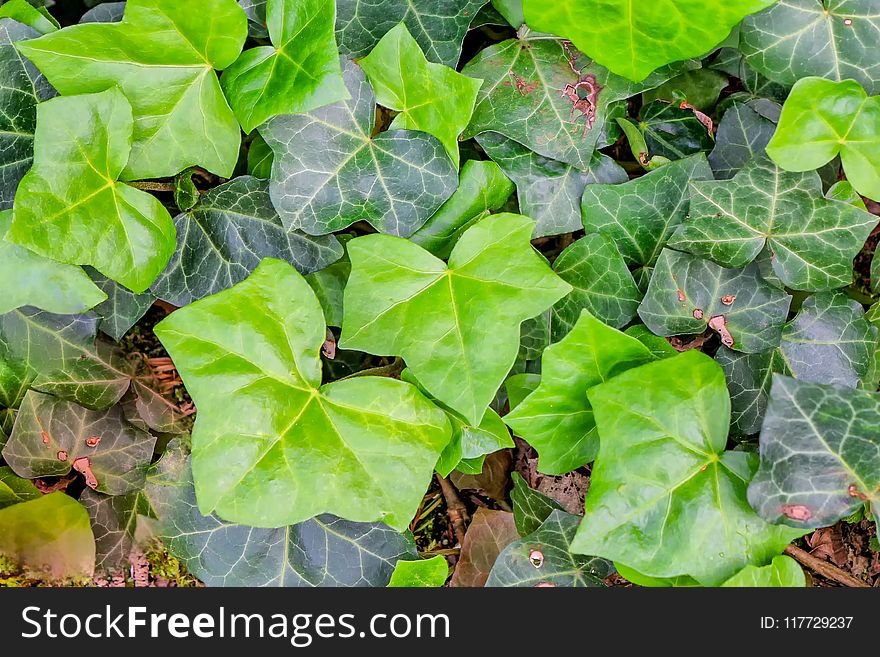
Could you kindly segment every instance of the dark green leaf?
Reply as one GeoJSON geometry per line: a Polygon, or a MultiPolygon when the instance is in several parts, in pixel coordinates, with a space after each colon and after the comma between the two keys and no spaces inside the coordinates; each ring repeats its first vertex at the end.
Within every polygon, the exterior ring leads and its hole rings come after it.
{"type": "Polygon", "coordinates": [[[130,556],[135,543],[135,534],[138,522],[138,515],[152,516],[153,512],[142,490],[119,496],[106,496],[86,488],[80,498],[80,502],[88,512],[96,547],[96,571],[113,571],[130,563],[130,556]]]}
{"type": "Polygon", "coordinates": [[[706,126],[700,120],[692,109],[683,108],[660,101],[654,101],[642,108],[639,128],[644,134],[648,155],[652,157],[658,156],[672,160],[678,160],[698,153],[711,151],[715,143],[706,126]]]}
{"type": "Polygon", "coordinates": [[[736,103],[726,111],[718,127],[715,146],[708,159],[717,180],[730,180],[754,157],[761,155],[775,132],[776,127],[774,123],[761,115],[746,104],[736,103]]]}
{"type": "Polygon", "coordinates": [[[704,68],[685,72],[669,80],[653,90],[645,92],[642,96],[645,105],[659,99],[671,102],[678,102],[685,101],[697,109],[706,112],[710,111],[718,101],[721,92],[729,83],[728,77],[713,69],[704,68]]]}
{"type": "Polygon", "coordinates": [[[514,486],[510,494],[513,505],[514,521],[519,535],[524,537],[538,530],[554,510],[564,510],[561,504],[540,492],[529,487],[524,478],[517,472],[512,472],[511,476],[514,486]]]}
{"type": "Polygon", "coordinates": [[[99,327],[101,331],[115,340],[120,340],[146,313],[156,300],[156,296],[151,293],[136,294],[119,284],[104,276],[92,268],[87,268],[87,272],[95,284],[107,296],[107,300],[93,308],[95,314],[100,318],[99,327]]]}

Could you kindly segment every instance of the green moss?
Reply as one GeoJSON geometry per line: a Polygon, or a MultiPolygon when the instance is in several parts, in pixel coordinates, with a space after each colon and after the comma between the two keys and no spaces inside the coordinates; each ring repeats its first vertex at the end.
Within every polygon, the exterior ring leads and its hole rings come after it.
{"type": "Polygon", "coordinates": [[[162,544],[156,543],[145,555],[150,565],[151,573],[155,578],[160,578],[174,583],[176,587],[188,588],[201,586],[199,580],[190,574],[185,567],[177,558],[170,554],[162,544]]]}

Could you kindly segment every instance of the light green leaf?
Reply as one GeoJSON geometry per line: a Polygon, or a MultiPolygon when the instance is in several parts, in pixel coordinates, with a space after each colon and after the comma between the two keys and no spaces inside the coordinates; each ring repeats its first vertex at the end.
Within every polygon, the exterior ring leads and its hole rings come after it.
{"type": "Polygon", "coordinates": [[[58,314],[73,314],[83,312],[104,301],[108,296],[95,286],[81,268],[56,262],[2,239],[12,223],[13,211],[0,211],[0,274],[4,287],[4,296],[0,301],[0,315],[23,306],[32,306],[58,314]]]}
{"type": "Polygon", "coordinates": [[[743,269],[725,269],[707,260],[666,249],[661,253],[645,297],[638,311],[643,322],[655,334],[666,337],[699,334],[709,328],[719,333],[723,345],[744,353],[757,353],[769,350],[779,344],[782,327],[786,320],[791,299],[784,291],[764,281],[755,264],[743,269]]]}
{"type": "Polygon", "coordinates": [[[848,179],[859,193],[873,199],[880,199],[880,127],[880,96],[868,96],[860,84],[851,80],[835,82],[818,78],[805,78],[798,81],[785,103],[776,133],[767,147],[767,152],[776,164],[789,171],[808,171],[819,168],[839,155],[848,179]]]}
{"type": "Polygon", "coordinates": [[[597,232],[607,235],[613,239],[628,266],[636,268],[635,277],[641,289],[646,290],[651,271],[670,236],[687,216],[690,204],[688,184],[692,180],[712,180],[712,173],[704,155],[699,154],[666,165],[635,180],[619,185],[588,185],[585,190],[581,204],[583,224],[588,233],[597,232]]]}
{"type": "Polygon", "coordinates": [[[542,524],[546,521],[554,510],[564,510],[561,504],[540,492],[529,487],[524,478],[517,472],[512,472],[511,476],[514,486],[510,493],[511,500],[513,505],[514,521],[519,535],[524,537],[538,530],[542,524]]]}
{"type": "Polygon", "coordinates": [[[179,307],[228,288],[244,280],[265,257],[281,259],[296,267],[303,275],[317,271],[339,259],[343,250],[334,236],[312,237],[297,231],[286,231],[271,202],[268,182],[248,176],[242,176],[210,190],[193,209],[174,218],[177,235],[177,249],[165,270],[153,284],[150,290],[165,301],[179,307]]]}
{"type": "Polygon", "coordinates": [[[34,164],[19,186],[15,201],[14,218],[6,239],[43,256],[68,264],[88,264],[137,293],[144,292],[163,269],[174,250],[174,227],[169,214],[156,197],[117,181],[130,153],[130,142],[133,128],[131,107],[121,91],[115,87],[102,93],[58,98],[42,103],[38,108],[34,164]]]}
{"type": "Polygon", "coordinates": [[[328,326],[341,327],[343,319],[343,292],[351,270],[351,265],[346,255],[342,259],[320,270],[306,276],[306,280],[315,293],[320,303],[328,326]]]}
{"type": "Polygon", "coordinates": [[[635,338],[645,345],[657,359],[673,357],[679,352],[670,343],[667,339],[653,334],[644,324],[634,324],[624,331],[625,334],[635,338]]]}
{"type": "Polygon", "coordinates": [[[77,501],[62,492],[56,492],[0,510],[0,553],[36,575],[54,579],[84,576],[90,577],[94,573],[95,546],[87,512],[77,501]]]}
{"type": "Polygon", "coordinates": [[[564,280],[573,286],[573,290],[553,307],[552,316],[551,335],[553,343],[562,339],[577,321],[585,309],[603,322],[615,328],[622,328],[635,317],[643,295],[639,290],[616,245],[610,235],[593,233],[582,237],[564,250],[554,262],[553,269],[564,280]]]}
{"type": "Polygon", "coordinates": [[[780,555],[773,558],[771,564],[762,567],[751,565],[746,567],[722,584],[721,587],[766,587],[779,588],[784,587],[803,588],[807,586],[805,575],[799,564],[792,558],[784,555],[780,555]]]}
{"type": "Polygon", "coordinates": [[[55,20],[27,2],[26,0],[10,0],[0,7],[0,18],[10,18],[35,30],[40,34],[47,34],[55,31],[59,29],[59,25],[55,20]]]}
{"type": "Polygon", "coordinates": [[[649,577],[621,563],[614,562],[614,565],[617,570],[619,575],[628,581],[638,586],[654,588],[671,587],[696,587],[700,586],[699,582],[687,575],[665,578],[649,577]]]}
{"type": "Polygon", "coordinates": [[[494,410],[488,408],[479,425],[473,426],[463,421],[453,413],[447,413],[454,433],[451,442],[447,445],[434,468],[442,476],[447,477],[454,469],[466,474],[479,475],[482,471],[486,456],[502,449],[515,447],[515,445],[505,424],[494,410]]]}
{"type": "Polygon", "coordinates": [[[511,27],[518,29],[525,21],[523,14],[522,0],[491,0],[490,3],[505,19],[511,27]]]}
{"type": "Polygon", "coordinates": [[[202,516],[197,507],[189,456],[177,441],[173,441],[162,458],[148,473],[146,493],[159,518],[159,535],[171,554],[182,560],[188,570],[208,586],[343,587],[387,585],[398,559],[417,559],[416,549],[411,537],[397,532],[380,523],[354,523],[327,515],[317,516],[299,524],[272,529],[264,529],[227,523],[214,515],[202,516]]]}
{"type": "Polygon", "coordinates": [[[118,85],[131,103],[135,115],[131,157],[121,163],[121,179],[126,180],[171,176],[191,166],[200,166],[219,176],[230,177],[239,155],[240,128],[224,97],[215,73],[231,65],[239,56],[247,34],[246,16],[234,0],[201,0],[197,14],[187,0],[128,0],[123,20],[118,23],[91,23],[72,26],[34,40],[16,44],[18,49],[40,69],[59,92],[68,95],[98,92],[118,85]]]}
{"type": "Polygon", "coordinates": [[[526,23],[534,29],[569,39],[581,50],[617,74],[635,81],[641,81],[658,68],[666,64],[704,55],[724,40],[735,26],[746,16],[770,6],[777,0],[726,0],[722,3],[707,4],[701,0],[607,0],[601,3],[594,0],[523,0],[526,23]]]}
{"type": "Polygon", "coordinates": [[[181,211],[185,212],[191,210],[199,201],[200,197],[200,193],[193,179],[193,175],[197,169],[190,168],[183,171],[174,178],[174,202],[181,211]]]}
{"type": "Polygon", "coordinates": [[[119,407],[102,412],[90,411],[75,404],[30,390],[24,398],[12,433],[2,453],[4,460],[19,476],[30,478],[66,475],[73,469],[82,474],[88,487],[110,495],[120,495],[134,491],[143,486],[145,471],[151,459],[156,439],[147,433],[128,425],[119,407]]]}
{"type": "Polygon", "coordinates": [[[270,179],[274,160],[274,155],[271,149],[259,133],[255,133],[251,142],[248,152],[248,174],[263,179],[270,179]]]}
{"type": "Polygon", "coordinates": [[[880,27],[880,21],[875,0],[785,0],[745,20],[742,25],[740,47],[751,67],[777,83],[791,85],[808,76],[818,76],[837,81],[849,79],[859,82],[872,94],[880,93],[880,55],[873,44],[880,27]]]}
{"type": "Polygon", "coordinates": [[[55,92],[35,66],[21,56],[13,44],[18,41],[37,37],[38,33],[30,28],[10,19],[0,19],[0,77],[3,81],[0,91],[0,210],[12,208],[14,196],[20,180],[30,168],[33,155],[33,136],[36,126],[36,107],[38,103],[54,96],[55,92]]]}
{"type": "Polygon", "coordinates": [[[407,526],[423,495],[439,455],[450,439],[450,427],[444,413],[423,397],[414,386],[390,378],[362,377],[321,386],[320,350],[327,332],[319,302],[301,275],[287,263],[267,258],[245,282],[177,311],[156,326],[155,333],[167,349],[199,411],[193,432],[193,469],[201,513],[262,527],[277,527],[304,521],[326,511],[357,521],[380,520],[402,530],[407,526]],[[243,335],[252,335],[256,340],[240,341],[243,335]]]}
{"type": "Polygon", "coordinates": [[[533,373],[527,372],[509,376],[505,382],[505,389],[508,395],[509,405],[511,411],[515,408],[532,392],[537,388],[540,382],[540,375],[533,373]]]}
{"type": "Polygon", "coordinates": [[[536,531],[508,545],[497,558],[486,583],[487,587],[528,587],[544,586],[569,587],[604,587],[603,578],[610,576],[614,571],[613,565],[605,559],[571,554],[570,546],[581,520],[578,516],[554,509],[536,531]]]}
{"type": "Polygon", "coordinates": [[[867,502],[873,510],[875,522],[880,522],[880,394],[837,386],[805,382],[778,375],[774,379],[770,394],[770,400],[760,436],[760,467],[749,487],[749,501],[761,516],[771,522],[806,528],[829,526],[853,513],[867,502]]]}
{"type": "Polygon", "coordinates": [[[273,116],[306,112],[351,97],[343,82],[334,31],[336,12],[335,0],[268,0],[266,7],[267,26],[272,46],[261,46],[245,51],[224,73],[221,79],[221,86],[241,125],[247,134],[273,116]]]}
{"type": "Polygon", "coordinates": [[[449,566],[444,556],[436,556],[432,558],[415,561],[398,561],[387,587],[443,587],[449,573],[449,566]]]}
{"type": "Polygon", "coordinates": [[[776,125],[746,104],[736,103],[725,112],[717,129],[715,146],[708,159],[717,180],[730,180],[752,159],[763,154],[776,129],[776,125]]]}
{"type": "Polygon", "coordinates": [[[42,493],[37,488],[30,480],[18,477],[9,467],[4,466],[0,466],[0,509],[36,498],[42,497],[42,493]]]}
{"type": "Polygon", "coordinates": [[[349,59],[356,60],[365,56],[371,51],[384,35],[402,21],[406,26],[430,61],[456,68],[459,62],[463,42],[471,22],[487,0],[337,0],[337,37],[340,53],[349,59]]]}
{"type": "Polygon", "coordinates": [[[373,136],[376,118],[376,100],[370,85],[361,69],[351,62],[344,62],[342,75],[353,98],[306,114],[276,117],[261,128],[260,133],[273,150],[274,158],[270,191],[272,201],[287,229],[299,229],[309,234],[320,235],[344,229],[356,221],[365,220],[382,232],[406,237],[416,231],[456,190],[457,172],[439,141],[433,136],[417,131],[387,131],[373,136]]]}
{"type": "Polygon", "coordinates": [[[721,346],[715,358],[725,371],[731,396],[733,425],[741,435],[750,435],[759,431],[766,409],[774,372],[795,377],[803,381],[834,384],[855,388],[867,379],[873,361],[878,331],[866,320],[862,305],[841,293],[820,293],[805,300],[797,317],[783,327],[781,344],[771,351],[753,354],[741,354],[721,346]]]}
{"type": "Polygon", "coordinates": [[[653,361],[654,357],[642,343],[604,324],[584,310],[577,323],[565,338],[545,349],[542,361],[542,375],[539,387],[504,418],[505,423],[537,450],[539,457],[538,468],[541,473],[557,475],[566,473],[590,462],[595,458],[598,447],[598,437],[593,410],[587,399],[587,392],[595,386],[616,376],[626,370],[653,361]]]}
{"type": "Polygon", "coordinates": [[[773,270],[787,287],[798,290],[818,291],[838,288],[851,284],[853,276],[852,262],[879,221],[877,217],[850,204],[826,199],[817,173],[789,173],[777,168],[765,155],[755,157],[730,181],[691,183],[690,218],[669,241],[669,246],[709,258],[725,267],[740,268],[752,263],[765,248],[770,252],[773,270]]]}
{"type": "Polygon", "coordinates": [[[588,392],[602,438],[586,503],[586,515],[573,542],[571,550],[619,561],[650,577],[666,578],[689,574],[705,586],[719,585],[746,565],[763,565],[804,531],[767,524],[751,508],[746,498],[746,487],[754,467],[752,454],[725,451],[729,427],[730,405],[723,373],[718,365],[700,351],[691,351],[626,372],[588,392]]]}
{"type": "Polygon", "coordinates": [[[458,138],[470,121],[482,82],[461,74],[448,67],[428,61],[404,24],[400,23],[384,36],[369,55],[357,61],[372,84],[378,104],[400,113],[393,119],[390,130],[416,130],[432,134],[441,141],[457,170],[459,166],[458,138]]]}
{"type": "Polygon", "coordinates": [[[345,310],[341,346],[379,355],[400,355],[430,394],[473,424],[479,424],[486,409],[514,363],[519,346],[520,324],[551,306],[572,288],[552,272],[544,259],[528,244],[535,222],[519,215],[499,214],[485,218],[467,230],[452,251],[448,266],[413,243],[388,236],[370,235],[353,240],[347,245],[353,268],[344,296],[345,310]]]}
{"type": "Polygon", "coordinates": [[[599,153],[595,154],[587,170],[583,171],[561,162],[538,155],[522,145],[495,132],[484,132],[476,137],[478,143],[516,185],[520,212],[536,220],[535,238],[578,231],[581,226],[580,200],[586,187],[594,183],[619,184],[629,180],[625,170],[609,157],[599,153]]]}
{"type": "Polygon", "coordinates": [[[484,49],[464,67],[463,74],[485,81],[479,93],[473,118],[463,137],[469,138],[486,131],[497,132],[522,144],[539,155],[561,161],[582,170],[589,170],[596,148],[604,143],[606,121],[612,118],[617,102],[659,85],[667,79],[694,66],[688,62],[661,70],[640,84],[635,84],[610,72],[562,40],[548,38],[546,34],[532,33],[528,29],[520,31],[518,37],[484,49]],[[576,110],[570,95],[562,94],[567,89],[585,101],[576,110]]]}

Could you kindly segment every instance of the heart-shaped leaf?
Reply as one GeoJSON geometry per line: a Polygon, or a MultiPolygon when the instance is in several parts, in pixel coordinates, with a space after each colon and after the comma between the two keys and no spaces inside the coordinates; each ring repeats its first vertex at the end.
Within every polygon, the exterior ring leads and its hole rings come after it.
{"type": "Polygon", "coordinates": [[[643,322],[654,333],[665,337],[703,333],[708,328],[718,333],[724,346],[746,353],[758,353],[771,349],[779,344],[783,324],[786,320],[791,299],[784,291],[766,282],[761,276],[757,265],[753,264],[744,269],[726,269],[707,260],[665,248],[660,255],[645,297],[638,311],[643,322]]]}
{"type": "Polygon", "coordinates": [[[658,68],[666,64],[704,55],[726,38],[733,28],[746,16],[770,6],[777,0],[726,0],[722,3],[707,3],[702,0],[573,0],[522,0],[526,22],[533,29],[558,35],[571,40],[582,51],[617,74],[639,82],[658,68]]]}
{"type": "Polygon", "coordinates": [[[341,54],[355,60],[367,55],[387,32],[403,21],[429,60],[454,68],[458,65],[463,42],[471,22],[486,0],[337,0],[337,38],[341,54]]]}
{"type": "Polygon", "coordinates": [[[514,186],[498,165],[490,161],[468,160],[463,164],[457,190],[418,231],[411,236],[410,240],[439,258],[448,259],[454,245],[464,231],[491,211],[501,208],[514,191],[514,186]]]}
{"type": "Polygon", "coordinates": [[[512,472],[511,476],[514,486],[510,493],[511,501],[513,505],[514,521],[518,532],[522,538],[537,531],[555,509],[564,510],[561,504],[540,492],[529,487],[524,478],[517,472],[512,472]]]}
{"type": "Polygon", "coordinates": [[[603,579],[614,572],[613,564],[604,559],[572,554],[570,546],[581,520],[579,516],[555,509],[536,531],[508,545],[497,558],[486,583],[486,587],[539,587],[543,586],[566,587],[604,587],[603,579]]]}
{"type": "Polygon", "coordinates": [[[2,508],[37,498],[42,497],[42,493],[37,488],[30,480],[18,477],[9,467],[3,466],[0,469],[0,508],[2,508]]]}
{"type": "Polygon", "coordinates": [[[848,179],[861,195],[880,200],[880,129],[877,124],[880,113],[880,96],[868,96],[861,85],[851,80],[835,82],[818,78],[805,78],[798,81],[785,103],[776,133],[767,147],[767,152],[776,164],[789,171],[808,171],[819,168],[839,155],[848,179]]]}
{"type": "Polygon", "coordinates": [[[665,578],[689,574],[705,586],[719,585],[746,565],[764,565],[804,531],[766,523],[750,508],[745,491],[754,468],[754,455],[726,450],[730,413],[729,397],[721,368],[702,352],[692,350],[675,357],[658,361],[624,373],[589,392],[601,438],[598,458],[593,466],[585,516],[571,547],[574,552],[600,556],[624,563],[648,576],[665,578]]]}
{"type": "Polygon", "coordinates": [[[771,351],[753,354],[740,354],[722,346],[715,357],[725,372],[731,394],[733,425],[742,436],[757,433],[764,417],[774,372],[795,377],[803,381],[834,384],[855,388],[866,380],[873,361],[878,331],[866,319],[861,304],[840,293],[821,293],[806,299],[797,317],[783,327],[781,344],[771,351]]]}
{"type": "Polygon", "coordinates": [[[805,382],[778,375],[774,379],[769,402],[760,437],[760,467],[749,487],[749,501],[762,517],[771,522],[804,528],[825,527],[852,514],[867,502],[873,510],[875,522],[880,522],[880,394],[837,386],[805,382]]]}
{"type": "Polygon", "coordinates": [[[277,117],[262,127],[260,133],[275,153],[270,190],[272,200],[286,229],[300,229],[313,236],[342,230],[358,220],[366,220],[383,232],[404,236],[410,236],[452,195],[457,182],[456,170],[439,141],[431,135],[415,131],[389,131],[373,136],[376,117],[375,96],[362,70],[350,61],[343,64],[343,78],[353,98],[306,114],[277,117]]]}
{"type": "Polygon", "coordinates": [[[506,546],[519,539],[511,512],[497,511],[480,507],[476,511],[468,528],[461,549],[461,555],[450,582],[450,587],[484,587],[491,570],[499,555],[506,546]]]}
{"type": "Polygon", "coordinates": [[[18,41],[38,37],[38,32],[10,19],[0,19],[0,77],[4,84],[0,87],[0,210],[11,209],[16,189],[21,179],[31,166],[33,153],[33,136],[36,126],[36,104],[55,96],[55,92],[36,67],[20,55],[13,44],[18,41]]]}
{"type": "Polygon", "coordinates": [[[272,529],[263,529],[227,523],[214,515],[204,516],[198,511],[189,457],[180,444],[174,441],[158,463],[151,467],[147,481],[146,494],[159,518],[159,534],[169,551],[183,562],[188,570],[208,586],[266,586],[289,587],[330,586],[386,586],[399,559],[416,560],[417,554],[412,539],[380,523],[355,523],[325,515],[315,517],[299,524],[272,529]]]}
{"type": "Polygon", "coordinates": [[[661,157],[671,160],[678,160],[698,153],[711,151],[715,143],[711,133],[692,108],[684,108],[662,101],[654,101],[642,106],[639,128],[643,135],[647,151],[645,158],[661,157]]]}
{"type": "Polygon", "coordinates": [[[554,262],[553,269],[564,280],[573,286],[573,290],[552,308],[551,338],[553,342],[559,341],[571,330],[585,309],[603,322],[615,328],[621,328],[630,322],[636,315],[642,296],[613,239],[607,234],[594,233],[586,235],[564,250],[554,262]]]}
{"type": "Polygon", "coordinates": [[[123,286],[104,276],[92,268],[87,268],[87,272],[93,282],[106,296],[106,300],[95,307],[93,312],[100,318],[99,327],[101,331],[118,342],[146,313],[156,300],[156,296],[151,293],[135,294],[123,286]]]}
{"type": "Polygon", "coordinates": [[[153,517],[153,512],[145,495],[142,490],[119,496],[108,496],[86,489],[79,498],[88,513],[95,541],[96,555],[95,566],[97,571],[112,571],[130,563],[130,556],[135,543],[135,533],[137,529],[139,515],[153,517]]]}
{"type": "Polygon", "coordinates": [[[215,72],[232,64],[239,56],[247,34],[247,23],[244,13],[234,0],[202,0],[198,12],[209,20],[197,20],[189,3],[163,0],[128,0],[123,20],[118,23],[91,23],[72,26],[37,39],[17,44],[18,49],[40,69],[59,92],[68,95],[102,91],[117,85],[132,104],[134,121],[130,158],[121,158],[119,175],[125,180],[170,176],[197,164],[219,176],[231,177],[239,153],[240,133],[238,123],[224,96],[215,72]]]}
{"type": "Polygon", "coordinates": [[[4,314],[22,306],[31,306],[59,314],[73,314],[83,312],[104,301],[107,297],[89,278],[81,268],[56,262],[3,239],[11,224],[13,217],[12,211],[0,211],[0,278],[4,284],[4,296],[0,301],[0,314],[4,314]]]}
{"type": "Polygon", "coordinates": [[[400,23],[388,32],[368,55],[357,61],[372,84],[378,104],[399,113],[390,125],[391,130],[415,130],[432,134],[441,141],[457,170],[460,164],[458,138],[470,121],[482,82],[456,72],[453,68],[429,62],[404,24],[400,23]]]}
{"type": "Polygon", "coordinates": [[[879,221],[877,217],[852,205],[824,198],[820,177],[816,172],[792,173],[779,169],[764,154],[753,159],[730,181],[691,183],[690,218],[669,241],[669,246],[707,257],[727,268],[742,268],[755,260],[766,247],[770,251],[772,268],[783,283],[792,289],[813,291],[834,289],[850,284],[853,277],[852,262],[879,221]]]}
{"type": "Polygon", "coordinates": [[[269,0],[266,4],[266,21],[272,46],[261,46],[247,50],[225,71],[221,79],[221,86],[241,125],[247,134],[273,116],[307,112],[350,97],[343,82],[334,31],[336,14],[335,0],[269,0]]]}
{"type": "Polygon", "coordinates": [[[636,84],[615,75],[577,51],[567,42],[523,30],[518,37],[487,48],[479,53],[462,69],[466,75],[485,81],[479,93],[473,118],[463,137],[469,138],[486,131],[498,132],[539,154],[585,170],[589,168],[611,108],[615,103],[658,85],[691,65],[685,64],[660,71],[641,84],[636,84]]]}
{"type": "Polygon", "coordinates": [[[444,450],[434,468],[441,476],[447,477],[454,469],[465,474],[481,475],[486,456],[502,449],[515,447],[514,443],[505,424],[494,410],[488,408],[479,426],[472,426],[464,422],[453,413],[448,413],[453,432],[452,440],[444,450]]]}
{"type": "Polygon", "coordinates": [[[538,468],[542,473],[558,475],[571,471],[594,460],[598,447],[598,438],[593,410],[587,399],[587,392],[595,386],[610,379],[626,370],[653,361],[654,357],[641,342],[604,324],[584,310],[578,321],[565,338],[545,349],[542,361],[542,375],[539,387],[504,418],[505,423],[537,450],[539,457],[538,468]]]}
{"type": "Polygon", "coordinates": [[[14,218],[6,239],[54,260],[71,264],[88,264],[137,293],[144,292],[164,268],[174,249],[174,226],[167,211],[156,197],[117,181],[129,156],[133,125],[131,107],[121,91],[116,87],[101,93],[57,98],[43,103],[37,108],[38,122],[35,138],[34,166],[23,179],[16,195],[14,218]]]}
{"type": "Polygon", "coordinates": [[[535,222],[521,215],[499,214],[485,218],[467,230],[452,251],[448,266],[413,243],[389,236],[370,235],[353,240],[347,245],[353,268],[345,292],[342,347],[380,355],[401,355],[415,376],[432,396],[477,426],[517,357],[521,323],[547,309],[572,289],[552,272],[546,261],[529,244],[535,222]],[[493,327],[491,345],[486,342],[488,325],[493,327]]]}
{"type": "Polygon", "coordinates": [[[708,159],[717,180],[730,180],[752,159],[763,154],[776,129],[776,125],[746,104],[736,103],[723,114],[716,135],[716,145],[708,159]]]}
{"type": "Polygon", "coordinates": [[[857,81],[867,89],[870,94],[880,93],[880,54],[872,43],[880,27],[876,3],[872,0],[786,0],[744,20],[740,34],[740,47],[750,66],[769,78],[781,84],[790,85],[805,77],[818,76],[837,81],[849,79],[857,81]]]}
{"type": "Polygon", "coordinates": [[[428,559],[422,559],[414,561],[398,561],[387,587],[442,587],[449,575],[449,565],[444,557],[439,555],[428,559]]]}
{"type": "Polygon", "coordinates": [[[775,556],[771,563],[765,566],[747,566],[720,586],[725,587],[769,587],[776,588],[785,587],[802,588],[806,587],[806,579],[803,571],[799,564],[792,558],[784,555],[775,556]]]}
{"type": "Polygon", "coordinates": [[[55,580],[74,577],[91,577],[94,571],[95,555],[95,545],[87,513],[77,501],[62,492],[55,492],[32,500],[0,509],[0,555],[7,557],[30,573],[55,580]]]}
{"type": "Polygon", "coordinates": [[[522,145],[495,132],[483,132],[477,138],[477,142],[516,185],[520,212],[537,220],[534,238],[577,231],[581,226],[580,201],[587,186],[595,183],[618,184],[628,181],[627,173],[610,157],[597,153],[585,172],[564,163],[538,155],[522,145]]]}
{"type": "Polygon", "coordinates": [[[210,190],[193,209],[177,216],[174,220],[178,238],[178,246],[166,269],[151,287],[152,291],[165,301],[177,306],[183,306],[228,288],[244,280],[266,256],[287,261],[304,274],[319,270],[342,257],[342,249],[334,236],[312,237],[297,231],[286,231],[270,200],[268,182],[247,176],[243,176],[210,190]]]}
{"type": "Polygon", "coordinates": [[[614,240],[627,265],[636,269],[634,277],[642,290],[646,289],[651,271],[670,236],[687,216],[690,202],[688,183],[692,180],[712,180],[712,173],[704,155],[700,154],[669,164],[625,184],[589,185],[584,191],[581,208],[583,224],[587,231],[606,234],[614,240]]]}
{"type": "Polygon", "coordinates": [[[87,487],[111,495],[121,495],[139,489],[143,485],[146,468],[152,456],[156,438],[129,425],[118,406],[103,412],[91,411],[70,402],[63,401],[31,390],[24,398],[12,433],[2,453],[4,459],[19,476],[30,478],[67,475],[72,469],[83,475],[87,487]]]}
{"type": "Polygon", "coordinates": [[[450,440],[450,427],[444,413],[423,397],[414,386],[390,378],[362,377],[321,386],[320,350],[327,336],[319,301],[301,275],[287,263],[267,258],[245,282],[177,311],[156,326],[155,332],[173,359],[199,411],[193,433],[193,468],[201,512],[264,527],[279,527],[329,512],[358,521],[381,519],[396,528],[405,529],[416,510],[442,450],[450,440]],[[258,341],[241,343],[238,335],[262,335],[258,341]]]}

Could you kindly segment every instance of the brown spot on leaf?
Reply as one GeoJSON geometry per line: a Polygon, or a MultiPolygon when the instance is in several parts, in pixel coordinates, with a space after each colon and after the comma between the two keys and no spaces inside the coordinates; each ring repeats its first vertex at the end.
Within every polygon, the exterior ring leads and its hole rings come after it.
{"type": "Polygon", "coordinates": [[[699,320],[703,319],[704,315],[704,311],[700,308],[696,308],[693,312],[693,317],[698,320],[699,320]]]}
{"type": "Polygon", "coordinates": [[[732,347],[735,342],[734,338],[727,327],[727,321],[725,315],[716,315],[711,317],[708,323],[709,328],[715,331],[720,335],[722,344],[729,348],[732,347]]]}
{"type": "Polygon", "coordinates": [[[785,516],[794,520],[803,521],[808,521],[813,515],[811,510],[807,507],[803,505],[793,504],[783,504],[781,510],[785,516]]]}
{"type": "Polygon", "coordinates": [[[63,462],[68,460],[68,452],[64,450],[59,450],[56,455],[58,460],[63,462]]]}
{"type": "Polygon", "coordinates": [[[859,491],[856,484],[854,483],[848,487],[848,493],[851,497],[855,497],[863,501],[868,501],[868,496],[859,491]]]}
{"type": "Polygon", "coordinates": [[[722,299],[721,300],[722,304],[729,306],[733,304],[733,303],[736,299],[736,295],[725,295],[720,298],[722,299]]]}
{"type": "Polygon", "coordinates": [[[643,167],[647,167],[650,163],[650,158],[647,152],[643,151],[638,154],[638,161],[643,167]]]}
{"type": "Polygon", "coordinates": [[[326,339],[322,346],[321,351],[323,356],[331,360],[335,359],[337,350],[337,345],[335,337],[328,327],[326,331],[326,339]]]}
{"type": "Polygon", "coordinates": [[[96,489],[98,485],[98,481],[91,468],[91,462],[89,457],[81,457],[76,459],[75,459],[72,465],[73,469],[84,476],[86,485],[93,489],[96,489]]]}
{"type": "Polygon", "coordinates": [[[98,446],[101,440],[100,436],[93,436],[86,438],[85,442],[87,446],[94,448],[98,446]]]}
{"type": "Polygon", "coordinates": [[[682,109],[688,109],[692,111],[696,117],[706,128],[711,136],[714,132],[714,124],[711,118],[704,113],[698,110],[692,105],[686,102],[681,102],[679,106],[682,109]]]}
{"type": "Polygon", "coordinates": [[[532,549],[529,554],[529,561],[536,569],[541,568],[544,562],[544,555],[541,551],[536,549],[532,549]]]}
{"type": "Polygon", "coordinates": [[[556,588],[556,585],[550,582],[539,582],[533,587],[537,588],[541,588],[545,587],[552,588],[556,588]]]}
{"type": "Polygon", "coordinates": [[[679,302],[686,302],[686,296],[682,289],[678,288],[677,291],[677,297],[679,302]]]}
{"type": "Polygon", "coordinates": [[[529,82],[511,70],[509,75],[513,78],[516,91],[522,96],[526,96],[538,89],[538,82],[529,82]]]}
{"type": "Polygon", "coordinates": [[[50,443],[50,436],[46,431],[42,431],[41,434],[41,440],[44,445],[49,445],[50,443]]]}

